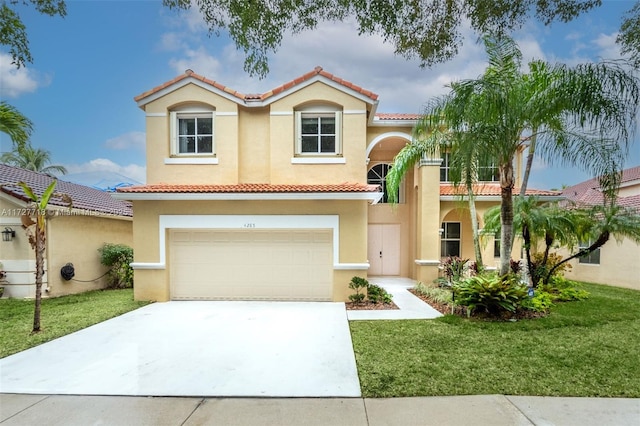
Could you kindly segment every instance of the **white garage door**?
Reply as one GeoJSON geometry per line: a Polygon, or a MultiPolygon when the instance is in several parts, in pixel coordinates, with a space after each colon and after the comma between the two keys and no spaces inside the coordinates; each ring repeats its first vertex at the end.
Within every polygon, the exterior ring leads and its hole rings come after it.
{"type": "Polygon", "coordinates": [[[175,229],[170,231],[170,260],[171,298],[175,300],[206,299],[265,300],[332,300],[332,230],[189,230],[175,229]]]}

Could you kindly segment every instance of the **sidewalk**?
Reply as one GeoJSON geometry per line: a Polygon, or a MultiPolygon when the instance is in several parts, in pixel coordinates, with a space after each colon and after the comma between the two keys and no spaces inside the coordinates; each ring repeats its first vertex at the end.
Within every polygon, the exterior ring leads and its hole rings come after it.
{"type": "Polygon", "coordinates": [[[637,426],[640,422],[640,399],[560,398],[492,395],[379,399],[355,398],[329,398],[307,399],[279,398],[197,398],[34,395],[0,394],[0,425],[13,425],[82,426],[86,425],[143,426],[217,425],[232,426],[248,425],[363,426],[397,425],[401,426],[434,425],[514,426],[523,425],[637,426]]]}

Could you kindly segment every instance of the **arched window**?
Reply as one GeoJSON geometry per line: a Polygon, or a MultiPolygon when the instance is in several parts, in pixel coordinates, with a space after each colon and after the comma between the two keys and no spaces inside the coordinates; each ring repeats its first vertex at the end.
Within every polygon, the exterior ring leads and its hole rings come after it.
{"type": "MultiPolygon", "coordinates": [[[[370,169],[367,176],[367,180],[368,184],[376,185],[380,186],[383,193],[383,196],[380,202],[383,203],[388,203],[388,196],[386,184],[386,177],[388,173],[392,168],[392,164],[381,163],[374,166],[370,169]]],[[[396,199],[400,202],[400,189],[398,191],[396,199]]]]}

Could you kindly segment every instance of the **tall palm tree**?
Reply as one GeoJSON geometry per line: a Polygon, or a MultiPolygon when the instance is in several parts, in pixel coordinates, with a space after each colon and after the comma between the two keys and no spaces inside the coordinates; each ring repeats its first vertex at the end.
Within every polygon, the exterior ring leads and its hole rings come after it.
{"type": "Polygon", "coordinates": [[[0,131],[9,135],[15,147],[23,147],[27,142],[33,129],[33,125],[31,121],[14,107],[4,101],[0,101],[0,131]]]}
{"type": "MultiPolygon", "coordinates": [[[[514,202],[514,232],[521,233],[527,266],[527,270],[531,278],[532,286],[536,287],[545,276],[547,270],[546,266],[550,250],[554,244],[570,248],[575,247],[586,234],[588,228],[592,226],[593,219],[588,211],[583,209],[569,208],[565,206],[560,206],[556,203],[544,203],[537,197],[515,197],[514,202]],[[540,242],[544,242],[543,256],[538,268],[534,268],[531,252],[534,247],[539,250],[540,242]]],[[[500,231],[500,207],[496,206],[488,210],[484,216],[484,231],[488,234],[493,234],[500,231]]]]}
{"type": "MultiPolygon", "coordinates": [[[[434,151],[435,138],[428,136],[436,125],[452,132],[466,134],[457,151],[461,163],[469,167],[467,160],[487,158],[494,161],[499,171],[501,194],[500,214],[501,228],[500,271],[503,275],[509,271],[513,238],[513,193],[516,181],[514,160],[523,143],[522,139],[528,132],[534,146],[530,148],[530,156],[538,154],[549,160],[569,165],[578,165],[596,175],[615,176],[627,152],[631,132],[640,100],[640,83],[636,77],[616,64],[590,64],[570,68],[563,65],[551,66],[538,62],[531,63],[529,73],[521,73],[522,55],[517,45],[511,38],[488,35],[483,38],[490,65],[479,78],[452,83],[450,94],[440,99],[435,109],[427,107],[424,114],[433,116],[417,124],[425,127],[414,132],[414,140],[399,153],[387,181],[391,194],[403,176],[422,155],[434,151]]],[[[616,179],[606,182],[609,188],[616,187],[616,179]]]]}
{"type": "Polygon", "coordinates": [[[21,147],[16,147],[12,152],[4,153],[0,158],[0,162],[37,172],[46,173],[57,173],[66,174],[67,172],[66,168],[61,165],[48,165],[51,161],[51,154],[49,151],[39,148],[34,148],[28,143],[21,147]]]}

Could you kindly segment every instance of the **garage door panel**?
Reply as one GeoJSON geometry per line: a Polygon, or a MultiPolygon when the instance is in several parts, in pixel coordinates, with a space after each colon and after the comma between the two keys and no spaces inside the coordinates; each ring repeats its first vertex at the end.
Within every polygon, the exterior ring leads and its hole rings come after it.
{"type": "Polygon", "coordinates": [[[332,230],[170,230],[171,299],[231,299],[254,300],[330,300],[332,291],[332,230]]]}

